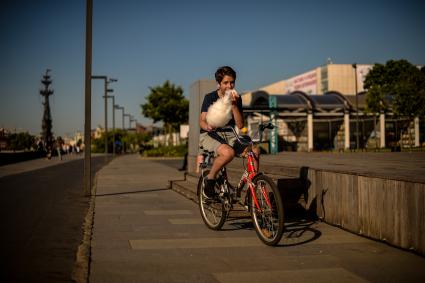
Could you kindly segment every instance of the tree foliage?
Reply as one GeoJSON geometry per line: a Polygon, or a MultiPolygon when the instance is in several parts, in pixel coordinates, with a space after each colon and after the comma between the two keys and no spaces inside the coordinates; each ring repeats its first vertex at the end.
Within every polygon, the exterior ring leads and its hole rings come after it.
{"type": "Polygon", "coordinates": [[[29,150],[32,148],[36,148],[35,139],[35,137],[26,132],[23,132],[19,133],[14,133],[9,135],[8,137],[8,141],[9,145],[8,148],[12,150],[29,150]]]}
{"type": "Polygon", "coordinates": [[[179,128],[180,124],[188,122],[189,101],[184,97],[182,88],[171,83],[167,79],[162,86],[150,87],[150,94],[146,97],[147,103],[141,105],[143,115],[152,119],[154,123],[161,121],[164,123],[164,127],[170,132],[179,128]]]}
{"type": "MultiPolygon", "coordinates": [[[[152,137],[147,133],[131,133],[127,131],[120,129],[115,129],[115,141],[119,143],[116,145],[116,150],[118,153],[121,149],[119,147],[125,144],[127,146],[133,145],[133,147],[140,146],[149,141],[152,137]]],[[[100,137],[92,140],[92,151],[97,153],[101,153],[105,152],[105,133],[102,133],[100,137]]],[[[108,152],[111,153],[113,152],[114,131],[108,131],[108,152]]]]}
{"type": "Polygon", "coordinates": [[[404,117],[413,117],[424,116],[425,112],[425,72],[405,60],[390,60],[385,65],[379,64],[375,64],[372,70],[367,74],[364,85],[368,92],[366,97],[368,111],[377,112],[388,110],[388,106],[384,101],[392,101],[393,112],[399,116],[404,117]]]}

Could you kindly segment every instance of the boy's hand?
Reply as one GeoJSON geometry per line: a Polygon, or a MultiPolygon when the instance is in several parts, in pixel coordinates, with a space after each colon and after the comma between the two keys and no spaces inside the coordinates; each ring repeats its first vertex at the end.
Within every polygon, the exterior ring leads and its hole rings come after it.
{"type": "Polygon", "coordinates": [[[235,89],[233,89],[231,90],[232,98],[232,103],[236,103],[238,99],[240,96],[235,89]]]}
{"type": "Polygon", "coordinates": [[[214,127],[211,126],[207,124],[207,131],[210,132],[214,130],[214,127]]]}

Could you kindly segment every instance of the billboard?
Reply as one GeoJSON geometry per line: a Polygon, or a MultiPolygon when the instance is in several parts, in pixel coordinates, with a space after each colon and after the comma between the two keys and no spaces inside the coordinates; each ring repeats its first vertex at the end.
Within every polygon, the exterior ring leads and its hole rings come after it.
{"type": "Polygon", "coordinates": [[[316,70],[314,70],[298,75],[287,80],[286,81],[285,89],[285,93],[290,93],[296,91],[300,91],[304,92],[308,94],[317,94],[317,77],[316,70]]]}
{"type": "Polygon", "coordinates": [[[373,67],[373,65],[357,65],[357,80],[358,92],[360,92],[364,91],[364,81],[368,73],[373,67]]]}

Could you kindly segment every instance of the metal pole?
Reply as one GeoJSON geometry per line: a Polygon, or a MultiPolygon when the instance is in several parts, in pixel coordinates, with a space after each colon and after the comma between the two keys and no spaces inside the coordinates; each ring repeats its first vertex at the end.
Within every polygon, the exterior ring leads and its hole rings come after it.
{"type": "Polygon", "coordinates": [[[106,154],[105,158],[107,158],[108,148],[108,136],[107,119],[107,95],[108,83],[107,79],[105,79],[104,84],[104,96],[105,104],[104,102],[105,112],[105,123],[104,121],[105,127],[105,156],[106,154]]]}
{"type": "MultiPolygon", "coordinates": [[[[125,127],[124,116],[124,107],[121,107],[122,111],[122,127],[123,131],[125,131],[125,127]]],[[[123,148],[123,152],[124,154],[126,153],[126,149],[125,142],[123,139],[122,144],[123,148]]]]}
{"type": "Polygon", "coordinates": [[[86,42],[85,65],[85,113],[84,136],[84,179],[84,191],[86,196],[91,196],[91,83],[92,61],[92,20],[93,0],[86,0],[86,42]]]}
{"type": "Polygon", "coordinates": [[[125,127],[124,124],[125,126],[124,121],[124,107],[121,107],[122,113],[122,129],[125,130],[125,127]]]}
{"type": "Polygon", "coordinates": [[[128,117],[129,119],[128,129],[132,128],[131,127],[131,120],[130,119],[131,115],[129,114],[124,114],[124,117],[128,117]]]}
{"type": "Polygon", "coordinates": [[[357,151],[359,148],[359,113],[358,104],[358,100],[357,77],[357,64],[355,63],[351,66],[353,66],[355,73],[355,89],[356,107],[356,145],[357,151]]]}
{"type": "Polygon", "coordinates": [[[113,109],[112,114],[113,130],[113,157],[115,154],[115,101],[114,96],[110,96],[112,97],[112,101],[113,109]]]}

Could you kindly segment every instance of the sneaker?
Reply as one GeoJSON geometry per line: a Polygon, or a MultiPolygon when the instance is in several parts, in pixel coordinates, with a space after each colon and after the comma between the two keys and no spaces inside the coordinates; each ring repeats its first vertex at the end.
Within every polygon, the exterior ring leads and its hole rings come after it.
{"type": "Polygon", "coordinates": [[[208,177],[205,177],[204,180],[204,193],[206,197],[210,198],[214,198],[215,194],[215,186],[216,180],[214,179],[208,179],[208,177]]]}

